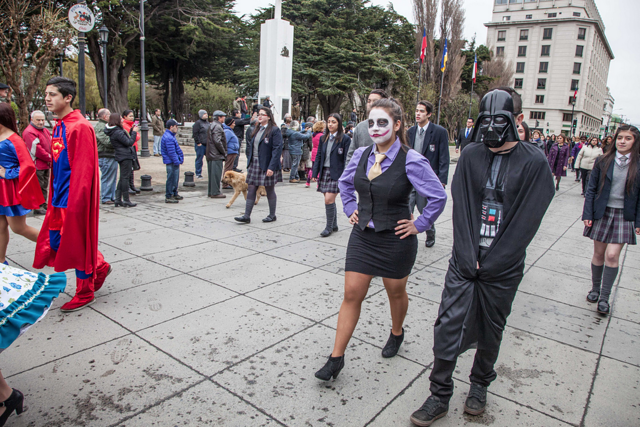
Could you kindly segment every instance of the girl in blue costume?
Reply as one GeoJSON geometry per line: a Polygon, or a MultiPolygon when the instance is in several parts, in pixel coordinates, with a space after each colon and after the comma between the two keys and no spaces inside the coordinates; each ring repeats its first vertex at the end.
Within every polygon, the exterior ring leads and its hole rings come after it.
{"type": "MultiPolygon", "coordinates": [[[[66,287],[66,277],[64,273],[59,273],[49,276],[42,274],[36,274],[6,265],[5,255],[9,239],[8,226],[16,233],[24,236],[35,242],[39,231],[26,225],[26,215],[30,209],[38,208],[43,200],[35,172],[35,166],[22,140],[17,133],[15,114],[9,103],[0,103],[0,260],[4,263],[0,265],[0,352],[9,347],[11,343],[46,314],[52,302],[66,287]]],[[[12,389],[0,372],[0,427],[4,426],[8,418],[14,411],[19,415],[25,409],[23,405],[24,397],[20,391],[12,389]]]]}

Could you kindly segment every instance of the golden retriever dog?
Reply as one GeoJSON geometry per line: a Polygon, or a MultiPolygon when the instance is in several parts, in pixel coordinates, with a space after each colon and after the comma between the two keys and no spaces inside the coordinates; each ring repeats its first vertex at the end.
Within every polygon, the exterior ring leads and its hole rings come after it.
{"type": "MultiPolygon", "coordinates": [[[[246,201],[247,196],[248,184],[246,184],[247,173],[240,173],[232,171],[227,171],[224,175],[222,181],[226,185],[230,185],[234,189],[234,193],[230,201],[227,203],[226,208],[230,208],[237,198],[242,193],[246,201]]],[[[255,204],[257,205],[261,196],[266,196],[266,190],[264,186],[259,186],[257,191],[255,204]]]]}

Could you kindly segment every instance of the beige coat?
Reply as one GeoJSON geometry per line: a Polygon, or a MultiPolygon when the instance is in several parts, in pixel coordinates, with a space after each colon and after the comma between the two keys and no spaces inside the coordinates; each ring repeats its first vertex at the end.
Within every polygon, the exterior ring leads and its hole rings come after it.
{"type": "Polygon", "coordinates": [[[593,147],[589,144],[584,146],[580,151],[576,159],[575,168],[578,168],[588,170],[592,170],[595,162],[599,156],[603,155],[603,150],[599,147],[593,147]]]}

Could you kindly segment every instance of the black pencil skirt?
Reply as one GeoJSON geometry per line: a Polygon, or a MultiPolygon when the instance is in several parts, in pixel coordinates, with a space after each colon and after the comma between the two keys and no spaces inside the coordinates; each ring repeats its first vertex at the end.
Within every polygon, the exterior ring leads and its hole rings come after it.
{"type": "Polygon", "coordinates": [[[388,230],[377,232],[373,229],[368,227],[363,231],[356,225],[352,230],[347,249],[345,271],[349,271],[386,278],[401,279],[409,275],[415,262],[418,245],[417,235],[413,235],[401,240],[399,236],[395,235],[395,230],[388,230]]]}

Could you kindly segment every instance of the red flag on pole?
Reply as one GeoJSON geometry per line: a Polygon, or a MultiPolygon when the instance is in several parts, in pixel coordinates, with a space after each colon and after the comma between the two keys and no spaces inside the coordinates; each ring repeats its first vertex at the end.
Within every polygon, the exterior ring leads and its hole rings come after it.
{"type": "Polygon", "coordinates": [[[477,69],[477,54],[475,54],[474,64],[473,71],[472,80],[473,78],[473,83],[476,83],[477,69]]]}
{"type": "Polygon", "coordinates": [[[421,53],[420,57],[421,59],[421,63],[425,61],[424,60],[426,56],[427,42],[426,33],[426,29],[423,28],[423,36],[421,48],[421,53]]]}

